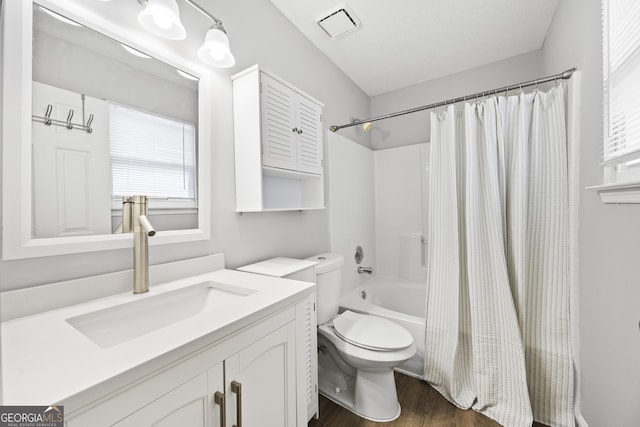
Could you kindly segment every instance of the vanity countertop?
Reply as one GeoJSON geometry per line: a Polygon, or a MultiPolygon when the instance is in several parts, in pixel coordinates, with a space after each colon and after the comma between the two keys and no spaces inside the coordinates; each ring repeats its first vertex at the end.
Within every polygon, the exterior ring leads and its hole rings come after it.
{"type": "Polygon", "coordinates": [[[137,295],[130,293],[115,295],[72,306],[2,322],[1,333],[3,405],[19,405],[80,404],[83,399],[77,397],[84,392],[94,389],[102,393],[113,390],[245,327],[311,293],[315,287],[313,283],[277,278],[224,269],[152,287],[148,293],[137,295]],[[222,305],[121,343],[103,349],[68,323],[68,319],[205,282],[210,281],[225,285],[241,287],[255,291],[238,302],[222,305]]]}

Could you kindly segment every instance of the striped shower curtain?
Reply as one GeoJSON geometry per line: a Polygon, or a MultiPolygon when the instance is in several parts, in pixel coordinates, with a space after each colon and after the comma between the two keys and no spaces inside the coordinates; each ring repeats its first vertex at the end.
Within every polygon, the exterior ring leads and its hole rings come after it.
{"type": "Polygon", "coordinates": [[[573,360],[571,354],[569,316],[567,152],[563,86],[557,86],[545,93],[540,91],[508,97],[493,97],[479,103],[466,103],[461,111],[450,105],[444,112],[431,112],[431,161],[429,227],[430,248],[426,324],[425,379],[456,406],[475,409],[505,426],[531,426],[533,420],[552,426],[573,426],[573,360]]]}

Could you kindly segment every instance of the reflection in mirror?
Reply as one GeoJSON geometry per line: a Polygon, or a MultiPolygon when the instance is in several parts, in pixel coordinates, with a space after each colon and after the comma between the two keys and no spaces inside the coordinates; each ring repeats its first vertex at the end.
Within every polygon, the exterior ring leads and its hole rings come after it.
{"type": "Polygon", "coordinates": [[[197,151],[198,81],[195,77],[77,23],[58,19],[53,13],[34,3],[33,16],[33,120],[32,125],[33,193],[32,238],[110,234],[117,230],[122,220],[121,210],[123,197],[138,194],[150,195],[150,219],[157,230],[198,229],[197,192],[197,151]]]}

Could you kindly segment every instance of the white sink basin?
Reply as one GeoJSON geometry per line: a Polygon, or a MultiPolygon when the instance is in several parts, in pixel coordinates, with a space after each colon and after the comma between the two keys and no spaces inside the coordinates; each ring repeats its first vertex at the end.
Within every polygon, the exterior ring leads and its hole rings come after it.
{"type": "Polygon", "coordinates": [[[207,281],[176,290],[167,292],[157,295],[142,295],[140,299],[70,318],[66,319],[69,324],[102,348],[108,348],[170,325],[198,314],[239,300],[256,292],[257,290],[207,281]]]}

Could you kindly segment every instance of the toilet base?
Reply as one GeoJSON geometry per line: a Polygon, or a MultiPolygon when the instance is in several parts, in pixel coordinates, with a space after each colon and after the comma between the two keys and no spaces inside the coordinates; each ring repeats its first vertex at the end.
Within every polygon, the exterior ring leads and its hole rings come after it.
{"type": "MultiPolygon", "coordinates": [[[[392,370],[381,372],[368,372],[358,371],[355,379],[355,386],[343,388],[330,383],[319,378],[319,392],[328,399],[361,417],[376,422],[389,422],[398,418],[401,412],[401,408],[398,402],[394,376],[392,370]]],[[[347,382],[353,384],[354,382],[347,382]]]]}

